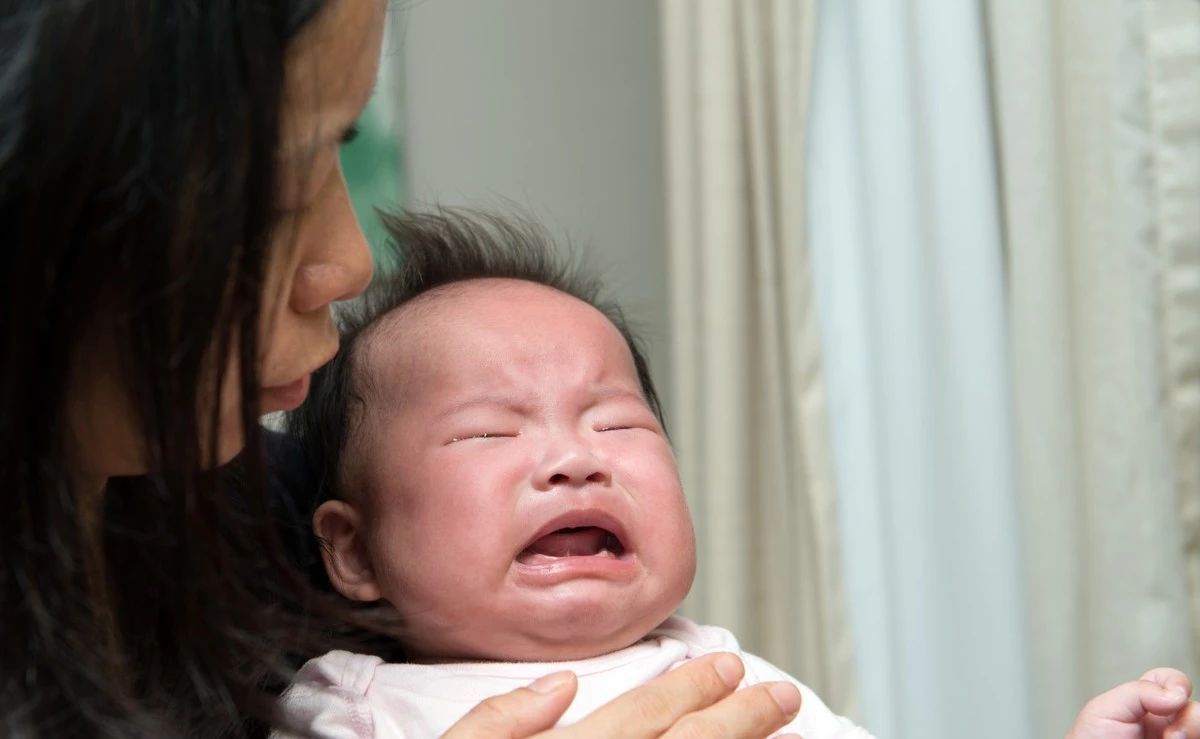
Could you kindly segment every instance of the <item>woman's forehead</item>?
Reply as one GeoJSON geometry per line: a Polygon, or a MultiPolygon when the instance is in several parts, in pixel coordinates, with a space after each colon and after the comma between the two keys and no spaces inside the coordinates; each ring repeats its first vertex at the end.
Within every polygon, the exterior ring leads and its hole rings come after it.
{"type": "Polygon", "coordinates": [[[355,122],[371,96],[376,80],[381,53],[386,7],[384,0],[328,0],[320,12],[289,45],[283,91],[281,155],[302,155],[321,145],[335,142],[355,122]]]}

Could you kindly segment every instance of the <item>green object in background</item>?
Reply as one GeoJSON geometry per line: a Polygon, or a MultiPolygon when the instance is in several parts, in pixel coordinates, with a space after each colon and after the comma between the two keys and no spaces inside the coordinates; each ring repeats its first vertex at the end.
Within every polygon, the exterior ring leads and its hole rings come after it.
{"type": "Polygon", "coordinates": [[[402,153],[397,126],[393,125],[386,111],[387,102],[377,93],[370,101],[359,120],[357,138],[341,146],[341,162],[353,205],[373,253],[377,268],[386,271],[395,266],[383,257],[383,248],[387,238],[375,208],[397,209],[403,206],[403,194],[401,169],[402,153]]]}

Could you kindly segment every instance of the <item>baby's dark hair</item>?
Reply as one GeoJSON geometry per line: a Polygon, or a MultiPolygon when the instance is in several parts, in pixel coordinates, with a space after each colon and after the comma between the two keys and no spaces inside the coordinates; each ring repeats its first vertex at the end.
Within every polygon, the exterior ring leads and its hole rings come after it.
{"type": "Polygon", "coordinates": [[[603,313],[621,333],[631,353],[645,400],[661,424],[664,418],[641,343],[617,304],[603,298],[600,280],[586,271],[578,259],[559,251],[545,229],[531,220],[457,208],[440,208],[433,212],[382,215],[399,269],[378,275],[358,302],[340,315],[341,349],[335,358],[313,375],[308,400],[287,417],[287,430],[301,441],[308,466],[317,481],[316,502],[344,497],[343,457],[365,405],[365,389],[370,381],[361,371],[359,358],[365,338],[382,319],[436,288],[477,279],[500,278],[520,280],[542,285],[582,300],[603,313]]]}

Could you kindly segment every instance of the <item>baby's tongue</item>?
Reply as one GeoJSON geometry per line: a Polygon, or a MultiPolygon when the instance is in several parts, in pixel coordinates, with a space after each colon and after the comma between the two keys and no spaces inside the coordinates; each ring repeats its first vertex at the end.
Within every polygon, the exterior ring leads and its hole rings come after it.
{"type": "Polygon", "coordinates": [[[586,556],[598,554],[603,550],[609,533],[603,529],[595,527],[583,527],[571,529],[560,529],[538,539],[527,548],[526,552],[551,557],[586,556]]]}

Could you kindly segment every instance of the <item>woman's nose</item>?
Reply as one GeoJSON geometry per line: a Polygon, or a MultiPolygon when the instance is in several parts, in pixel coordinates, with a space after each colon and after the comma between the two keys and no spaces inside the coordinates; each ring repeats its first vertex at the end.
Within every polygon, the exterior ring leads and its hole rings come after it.
{"type": "Polygon", "coordinates": [[[535,488],[542,491],[548,491],[565,487],[582,487],[586,485],[607,485],[611,483],[611,471],[608,465],[581,444],[571,444],[551,451],[539,468],[535,481],[535,488]]]}
{"type": "Polygon", "coordinates": [[[353,298],[365,290],[373,274],[373,261],[369,246],[352,206],[347,188],[339,173],[336,190],[329,195],[330,201],[327,207],[321,209],[321,221],[310,238],[319,239],[302,259],[297,267],[291,298],[292,309],[302,314],[322,309],[334,302],[353,298]]]}

